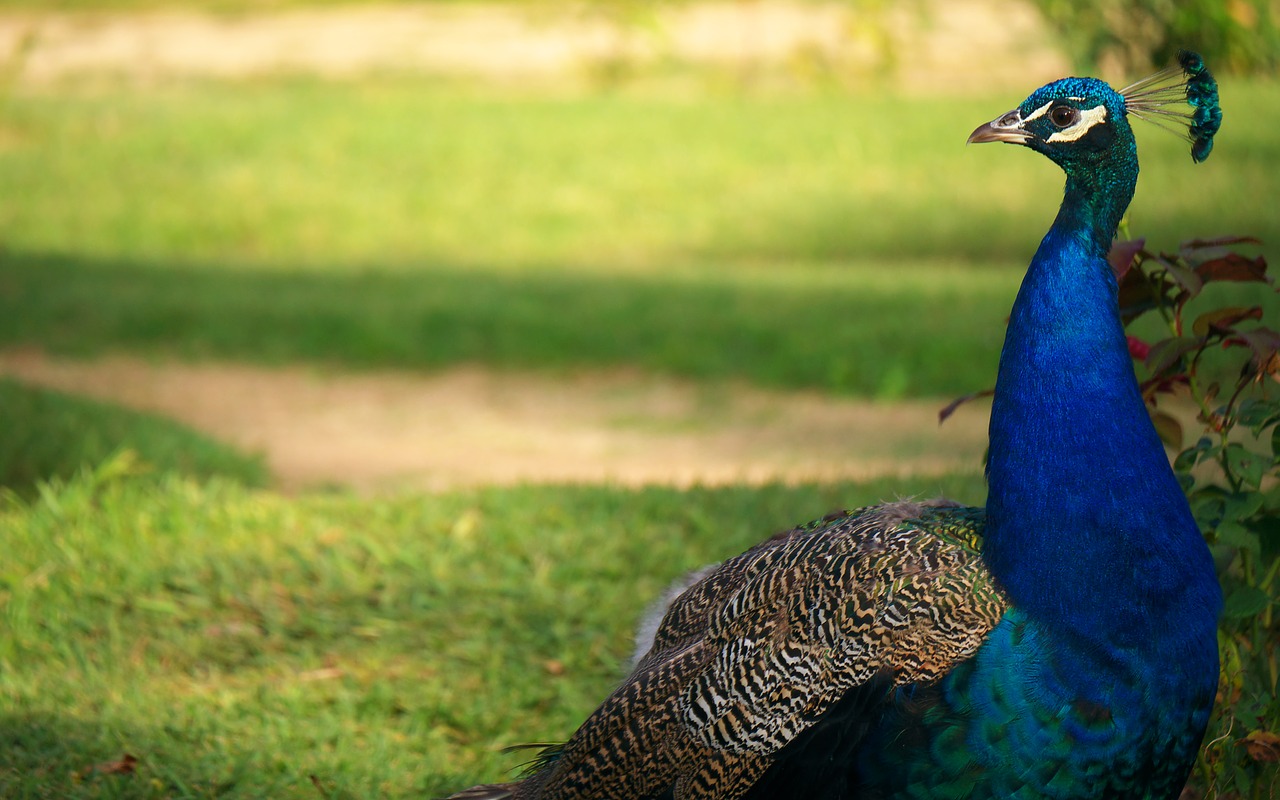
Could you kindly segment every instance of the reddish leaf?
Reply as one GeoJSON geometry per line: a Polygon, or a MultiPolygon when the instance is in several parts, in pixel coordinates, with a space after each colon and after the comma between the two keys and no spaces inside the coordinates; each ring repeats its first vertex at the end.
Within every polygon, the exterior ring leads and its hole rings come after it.
{"type": "Polygon", "coordinates": [[[1146,360],[1146,365],[1155,378],[1166,377],[1162,374],[1179,361],[1181,357],[1203,346],[1203,340],[1197,337],[1182,336],[1165,339],[1152,345],[1146,360]]]}
{"type": "Polygon", "coordinates": [[[1280,380],[1280,353],[1273,353],[1270,358],[1259,362],[1258,374],[1270,376],[1274,379],[1280,380]]]}
{"type": "Polygon", "coordinates": [[[1119,306],[1122,317],[1126,324],[1146,312],[1153,309],[1157,306],[1158,292],[1140,269],[1130,269],[1119,280],[1119,306]]]}
{"type": "Polygon", "coordinates": [[[100,774],[108,774],[131,775],[135,772],[138,759],[131,754],[125,753],[120,760],[110,762],[106,762],[94,765],[89,771],[100,774]]]}
{"type": "Polygon", "coordinates": [[[1255,357],[1260,365],[1269,364],[1280,349],[1280,333],[1267,328],[1256,328],[1248,331],[1235,331],[1235,338],[1242,340],[1254,353],[1255,357]]]}
{"type": "Polygon", "coordinates": [[[1223,256],[1206,261],[1195,267],[1194,273],[1205,282],[1220,281],[1273,283],[1273,279],[1267,275],[1267,264],[1264,257],[1249,258],[1236,253],[1228,253],[1223,256]]]}
{"type": "Polygon", "coordinates": [[[1150,353],[1151,347],[1148,343],[1137,337],[1132,335],[1126,336],[1129,354],[1133,359],[1144,362],[1150,353]]]}
{"type": "Polygon", "coordinates": [[[1113,242],[1107,258],[1118,280],[1123,280],[1133,265],[1136,257],[1143,248],[1145,243],[1145,239],[1139,239],[1122,241],[1118,240],[1113,242]]]}
{"type": "Polygon", "coordinates": [[[1149,379],[1141,384],[1140,388],[1145,400],[1150,403],[1154,403],[1154,396],[1158,394],[1174,394],[1189,385],[1189,380],[1185,373],[1178,373],[1171,375],[1165,375],[1149,379]]]}
{"type": "Polygon", "coordinates": [[[939,424],[945,422],[961,405],[981,397],[991,396],[995,391],[989,389],[967,394],[956,399],[939,411],[939,424]]]}
{"type": "Polygon", "coordinates": [[[1198,295],[1202,289],[1204,281],[1196,271],[1166,259],[1157,260],[1165,270],[1170,279],[1180,287],[1186,295],[1180,300],[1184,302],[1198,295]]]}
{"type": "Polygon", "coordinates": [[[1248,307],[1224,307],[1207,312],[1201,315],[1193,322],[1192,329],[1193,333],[1200,336],[1207,336],[1211,330],[1218,332],[1229,332],[1235,324],[1244,320],[1252,319],[1261,320],[1264,312],[1260,306],[1248,307]]]}
{"type": "Polygon", "coordinates": [[[1224,247],[1239,244],[1262,244],[1259,239],[1248,236],[1228,236],[1212,239],[1195,239],[1182,243],[1181,250],[1184,254],[1195,250],[1218,247],[1224,247]]]}

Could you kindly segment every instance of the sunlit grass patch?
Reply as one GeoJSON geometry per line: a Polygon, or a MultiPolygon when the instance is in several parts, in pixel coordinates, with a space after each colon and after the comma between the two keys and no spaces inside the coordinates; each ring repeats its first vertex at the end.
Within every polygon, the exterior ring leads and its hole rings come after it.
{"type": "MultiPolygon", "coordinates": [[[[231,84],[171,81],[141,88],[102,82],[86,88],[18,92],[6,104],[0,178],[10,189],[0,201],[0,341],[87,354],[111,347],[181,355],[421,368],[469,362],[503,367],[630,366],[696,378],[738,377],[769,386],[806,387],[884,398],[958,393],[988,384],[1014,287],[1060,197],[1060,177],[1050,164],[1014,147],[963,147],[972,126],[1018,101],[1011,97],[904,97],[824,91],[750,92],[699,85],[676,95],[626,87],[613,92],[532,91],[385,77],[346,82],[280,78],[231,84]]],[[[1229,117],[1211,161],[1194,167],[1174,136],[1139,128],[1145,170],[1132,211],[1132,230],[1159,249],[1196,236],[1252,233],[1273,247],[1280,230],[1265,198],[1275,195],[1274,83],[1230,82],[1222,90],[1229,117]]]]}
{"type": "Polygon", "coordinates": [[[288,499],[222,481],[197,484],[176,477],[154,482],[107,476],[99,470],[47,488],[37,500],[9,504],[0,517],[7,554],[0,582],[0,725],[8,738],[0,753],[0,792],[6,796],[231,797],[315,797],[309,777],[357,797],[438,796],[471,780],[501,775],[520,760],[496,752],[503,745],[565,737],[622,674],[636,617],[667,583],[686,569],[726,557],[776,530],[829,511],[906,491],[979,499],[982,485],[977,475],[907,483],[702,490],[541,487],[366,499],[337,496],[288,499]],[[135,775],[107,775],[92,769],[129,753],[139,759],[135,775]]]}

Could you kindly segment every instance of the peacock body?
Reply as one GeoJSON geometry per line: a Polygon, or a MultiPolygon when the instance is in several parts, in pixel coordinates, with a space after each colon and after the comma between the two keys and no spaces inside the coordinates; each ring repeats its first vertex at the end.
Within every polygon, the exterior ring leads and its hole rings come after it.
{"type": "Polygon", "coordinates": [[[1118,314],[1116,279],[1105,256],[1136,185],[1139,161],[1127,114],[1168,117],[1167,102],[1189,100],[1188,135],[1196,161],[1207,156],[1220,120],[1215,86],[1198,55],[1183,54],[1180,68],[1119,92],[1092,78],[1063,78],[1036,91],[1016,109],[975,131],[969,141],[1020,143],[1052,159],[1067,173],[1063,205],[1031,262],[1011,313],[992,406],[986,508],[903,502],[844,512],[776,536],[708,571],[672,599],[634,671],[564,745],[544,752],[532,773],[515,783],[475,787],[453,797],[528,800],[730,800],[738,798],[1177,798],[1185,782],[1211,712],[1218,681],[1216,625],[1221,599],[1212,562],[1142,402],[1118,314]]]}

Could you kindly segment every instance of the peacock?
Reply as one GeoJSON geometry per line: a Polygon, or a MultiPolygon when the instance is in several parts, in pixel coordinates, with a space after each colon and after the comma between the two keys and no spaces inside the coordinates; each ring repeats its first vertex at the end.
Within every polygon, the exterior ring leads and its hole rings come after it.
{"type": "Polygon", "coordinates": [[[1196,163],[1208,157],[1221,120],[1216,83],[1198,54],[1183,52],[1177,65],[1119,91],[1094,78],[1063,78],[1038,89],[1013,110],[976,129],[967,141],[1018,143],[1049,158],[1066,172],[1064,202],[1028,267],[1009,319],[991,408],[985,509],[938,501],[902,501],[835,514],[784,532],[698,574],[670,599],[635,669],[564,744],[543,749],[522,780],[462,790],[452,800],[686,800],[888,798],[1176,798],[1185,784],[1214,703],[1219,667],[1215,632],[1222,599],[1210,555],[1143,404],[1118,313],[1117,280],[1105,256],[1138,181],[1138,158],[1129,116],[1181,128],[1196,163]]]}

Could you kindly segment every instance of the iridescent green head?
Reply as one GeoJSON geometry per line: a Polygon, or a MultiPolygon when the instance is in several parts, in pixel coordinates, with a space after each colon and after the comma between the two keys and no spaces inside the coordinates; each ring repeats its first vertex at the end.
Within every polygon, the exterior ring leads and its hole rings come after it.
{"type": "Polygon", "coordinates": [[[1162,71],[1118,91],[1094,78],[1064,78],[1038,89],[1017,108],[978,128],[969,138],[970,143],[1000,141],[1025,145],[1051,158],[1069,172],[1081,161],[1093,161],[1123,147],[1122,153],[1132,151],[1132,133],[1127,120],[1129,113],[1175,133],[1190,141],[1193,160],[1202,161],[1209,155],[1222,118],[1216,83],[1199,55],[1184,50],[1179,56],[1179,65],[1162,71]]]}
{"type": "Polygon", "coordinates": [[[1071,173],[1077,165],[1119,155],[1132,157],[1134,152],[1133,135],[1126,118],[1124,98],[1104,82],[1098,79],[1073,77],[1055,81],[1035,91],[1018,107],[974,131],[968,141],[972,143],[997,141],[1021,144],[1045,155],[1071,173]]]}

